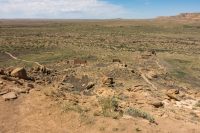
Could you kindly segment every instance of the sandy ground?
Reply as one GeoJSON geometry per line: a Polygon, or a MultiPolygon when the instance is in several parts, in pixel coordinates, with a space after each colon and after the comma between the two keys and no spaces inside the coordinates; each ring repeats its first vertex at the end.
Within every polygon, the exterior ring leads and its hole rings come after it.
{"type": "Polygon", "coordinates": [[[61,133],[77,133],[81,132],[86,133],[94,133],[94,132],[98,133],[105,132],[103,133],[118,132],[131,133],[136,132],[153,133],[157,133],[161,132],[166,133],[200,133],[200,126],[192,123],[181,121],[176,120],[168,118],[161,119],[157,119],[158,125],[154,124],[149,124],[149,122],[145,120],[141,119],[126,119],[122,118],[118,120],[112,119],[113,118],[94,117],[93,123],[89,124],[85,124],[81,122],[79,114],[71,112],[65,113],[62,112],[55,101],[53,101],[46,97],[45,95],[38,91],[31,91],[29,95],[24,95],[13,101],[6,101],[6,102],[2,99],[0,99],[0,129],[1,133],[56,133],[54,132],[61,133]]]}

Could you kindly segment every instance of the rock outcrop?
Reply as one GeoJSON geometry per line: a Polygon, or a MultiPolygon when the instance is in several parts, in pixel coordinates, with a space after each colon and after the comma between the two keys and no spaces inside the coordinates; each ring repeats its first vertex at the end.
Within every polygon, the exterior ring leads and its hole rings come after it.
{"type": "Polygon", "coordinates": [[[15,78],[23,79],[27,80],[28,78],[27,73],[25,69],[26,68],[20,67],[22,68],[17,68],[12,71],[11,74],[12,77],[17,77],[15,78]]]}

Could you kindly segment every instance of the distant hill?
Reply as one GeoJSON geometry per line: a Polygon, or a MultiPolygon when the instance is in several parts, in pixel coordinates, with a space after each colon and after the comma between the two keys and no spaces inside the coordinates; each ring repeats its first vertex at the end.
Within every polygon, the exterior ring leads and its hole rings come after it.
{"type": "Polygon", "coordinates": [[[176,16],[162,16],[155,19],[159,20],[166,20],[181,21],[200,21],[200,13],[182,13],[176,16]]]}

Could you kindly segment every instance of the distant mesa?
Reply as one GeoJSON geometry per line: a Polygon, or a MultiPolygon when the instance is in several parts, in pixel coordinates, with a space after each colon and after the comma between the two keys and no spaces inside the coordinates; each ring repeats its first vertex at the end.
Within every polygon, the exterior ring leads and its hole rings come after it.
{"type": "Polygon", "coordinates": [[[160,20],[167,20],[182,21],[200,21],[200,13],[181,13],[181,14],[174,16],[161,16],[155,19],[160,20]]]}

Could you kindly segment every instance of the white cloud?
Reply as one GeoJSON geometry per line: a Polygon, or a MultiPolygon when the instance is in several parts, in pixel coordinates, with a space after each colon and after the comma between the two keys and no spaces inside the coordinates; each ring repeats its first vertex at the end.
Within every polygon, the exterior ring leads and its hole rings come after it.
{"type": "Polygon", "coordinates": [[[0,0],[0,18],[110,18],[123,17],[127,15],[127,13],[125,9],[123,9],[123,7],[106,2],[102,0],[0,0]]]}

